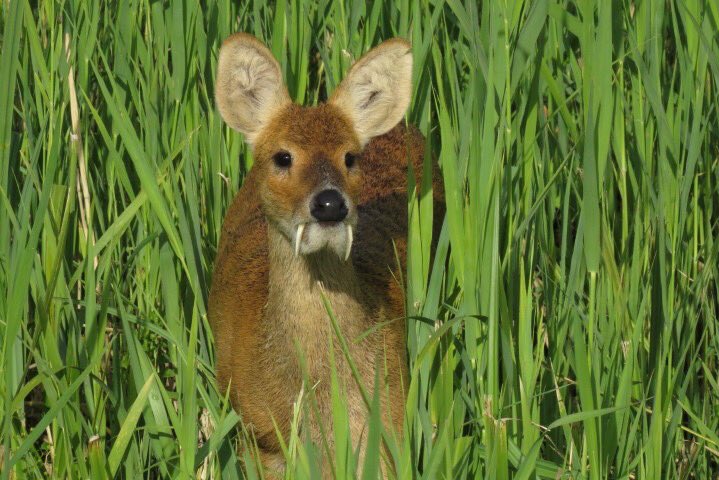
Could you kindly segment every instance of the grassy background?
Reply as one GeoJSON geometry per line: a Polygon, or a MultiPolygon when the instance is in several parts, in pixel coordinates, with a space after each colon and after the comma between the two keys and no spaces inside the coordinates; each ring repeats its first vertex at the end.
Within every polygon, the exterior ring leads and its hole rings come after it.
{"type": "MultiPolygon", "coordinates": [[[[393,448],[392,460],[401,478],[719,478],[719,115],[719,5],[716,1],[538,0],[378,2],[365,6],[349,1],[164,2],[141,0],[109,2],[12,0],[1,5],[0,125],[0,478],[175,477],[238,478],[238,418],[216,387],[205,303],[223,214],[252,161],[239,136],[224,127],[212,103],[213,82],[220,41],[234,31],[248,31],[266,41],[281,62],[292,98],[310,105],[327,97],[353,60],[383,39],[398,35],[412,40],[415,61],[413,102],[408,118],[427,135],[427,147],[441,164],[447,195],[447,211],[434,264],[429,263],[431,200],[421,185],[408,206],[412,230],[407,288],[412,379],[405,444],[393,448]]],[[[294,477],[311,476],[313,449],[294,436],[286,444],[294,477]]],[[[352,469],[352,455],[337,456],[338,479],[352,469]]]]}

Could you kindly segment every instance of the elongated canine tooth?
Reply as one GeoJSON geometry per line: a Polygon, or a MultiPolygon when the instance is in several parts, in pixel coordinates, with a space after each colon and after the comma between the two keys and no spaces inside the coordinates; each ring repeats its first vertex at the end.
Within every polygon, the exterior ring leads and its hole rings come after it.
{"type": "Polygon", "coordinates": [[[345,261],[349,259],[353,240],[353,233],[352,226],[348,224],[346,226],[347,233],[346,248],[345,257],[345,261]]]}
{"type": "Polygon", "coordinates": [[[295,256],[298,256],[300,251],[300,247],[305,226],[305,224],[302,224],[298,225],[297,230],[295,241],[295,248],[294,250],[295,256]]]}

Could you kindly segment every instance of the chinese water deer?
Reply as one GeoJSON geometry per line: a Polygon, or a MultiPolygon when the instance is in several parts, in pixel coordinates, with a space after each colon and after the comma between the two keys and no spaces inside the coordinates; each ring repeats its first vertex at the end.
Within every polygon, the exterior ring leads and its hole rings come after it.
{"type": "MultiPolygon", "coordinates": [[[[285,467],[276,428],[285,438],[289,435],[293,406],[301,390],[312,393],[317,406],[310,418],[303,418],[303,433],[321,446],[323,436],[333,453],[330,351],[332,341],[338,379],[347,397],[352,444],[362,452],[366,432],[367,409],[349,365],[340,350],[323,297],[329,303],[364,386],[372,396],[376,373],[380,379],[382,420],[386,430],[401,433],[408,376],[402,279],[407,237],[407,172],[410,159],[418,175],[423,165],[424,139],[417,130],[401,123],[410,101],[412,58],[409,44],[397,38],[384,42],[357,61],[326,104],[307,108],[292,103],[283,81],[280,66],[263,44],[246,33],[228,37],[220,49],[215,99],[222,117],[231,128],[243,133],[254,154],[254,164],[225,216],[209,299],[209,317],[216,344],[218,382],[222,389],[230,388],[231,401],[255,436],[265,469],[280,473],[285,467]]],[[[322,476],[331,475],[326,465],[322,476]]]]}

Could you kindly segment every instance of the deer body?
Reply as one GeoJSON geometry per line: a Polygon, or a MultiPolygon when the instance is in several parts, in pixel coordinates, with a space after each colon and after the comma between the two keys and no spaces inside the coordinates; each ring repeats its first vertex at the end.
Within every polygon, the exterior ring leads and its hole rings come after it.
{"type": "Polygon", "coordinates": [[[411,58],[406,42],[391,40],[366,55],[356,64],[327,104],[309,108],[291,104],[281,79],[278,65],[260,41],[240,33],[227,40],[221,49],[216,96],[223,118],[249,138],[256,161],[225,216],[209,301],[209,317],[216,343],[218,383],[225,390],[229,384],[232,403],[256,437],[265,468],[280,474],[284,467],[275,425],[287,439],[294,405],[302,391],[313,394],[318,414],[302,423],[318,446],[323,434],[333,452],[330,352],[332,348],[339,386],[346,392],[352,442],[362,450],[368,413],[358,387],[335,334],[323,298],[329,303],[364,387],[371,396],[378,374],[384,428],[401,434],[408,376],[407,372],[403,290],[400,284],[406,248],[407,162],[412,159],[417,173],[421,171],[424,141],[417,131],[398,124],[408,104],[411,58]],[[393,79],[387,68],[398,69],[393,79]]]}

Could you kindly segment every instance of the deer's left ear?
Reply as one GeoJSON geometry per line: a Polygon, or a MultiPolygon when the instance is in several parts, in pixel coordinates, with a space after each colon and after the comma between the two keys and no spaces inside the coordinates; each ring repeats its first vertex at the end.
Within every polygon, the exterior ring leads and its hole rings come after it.
{"type": "Polygon", "coordinates": [[[329,103],[338,107],[351,119],[361,144],[365,145],[371,138],[385,133],[395,126],[403,117],[409,105],[411,93],[412,61],[411,46],[407,41],[395,38],[386,41],[370,51],[351,67],[347,75],[330,98],[329,103]]]}

